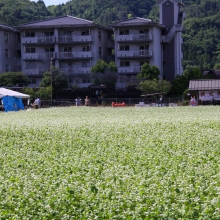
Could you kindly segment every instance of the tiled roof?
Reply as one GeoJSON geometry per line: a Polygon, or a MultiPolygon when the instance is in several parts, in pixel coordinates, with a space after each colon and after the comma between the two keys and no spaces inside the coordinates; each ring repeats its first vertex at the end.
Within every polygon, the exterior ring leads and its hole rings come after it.
{"type": "Polygon", "coordinates": [[[220,80],[216,79],[217,80],[190,80],[189,85],[189,89],[190,91],[194,90],[198,91],[205,90],[213,90],[220,89],[220,80]]]}
{"type": "Polygon", "coordinates": [[[150,19],[146,19],[137,17],[135,18],[129,19],[120,21],[115,23],[114,25],[129,25],[134,24],[141,23],[145,24],[151,22],[151,20],[150,19]]]}
{"type": "Polygon", "coordinates": [[[219,77],[220,75],[220,70],[216,70],[215,69],[211,70],[205,71],[204,70],[203,75],[207,75],[211,73],[219,77]]]}
{"type": "Polygon", "coordinates": [[[9,26],[4,25],[0,24],[0,29],[9,30],[15,32],[17,32],[17,30],[9,26]]]}
{"type": "Polygon", "coordinates": [[[41,21],[25,24],[20,25],[16,28],[23,28],[28,27],[28,28],[32,27],[39,28],[48,27],[67,26],[86,26],[96,26],[96,24],[94,22],[87,20],[70,16],[66,15],[68,16],[53,18],[41,21]]]}
{"type": "MultiPolygon", "coordinates": [[[[172,0],[170,1],[174,1],[182,5],[184,5],[182,1],[183,0],[172,0]]],[[[156,3],[159,4],[164,1],[167,1],[165,0],[160,0],[156,3]]]]}
{"type": "Polygon", "coordinates": [[[159,26],[157,25],[162,26],[157,23],[152,21],[153,20],[142,18],[137,17],[135,18],[130,19],[126,20],[123,20],[115,23],[109,26],[113,27],[128,26],[135,26],[140,25],[138,26],[145,25],[152,25],[159,26]]]}

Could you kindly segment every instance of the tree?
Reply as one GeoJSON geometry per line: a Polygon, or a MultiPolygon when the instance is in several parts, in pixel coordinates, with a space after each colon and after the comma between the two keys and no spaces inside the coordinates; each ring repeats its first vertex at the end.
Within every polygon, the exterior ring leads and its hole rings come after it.
{"type": "Polygon", "coordinates": [[[148,63],[144,63],[141,68],[141,70],[139,74],[137,76],[138,79],[144,80],[148,80],[159,79],[160,71],[158,67],[154,66],[150,66],[150,64],[148,63]]]}
{"type": "Polygon", "coordinates": [[[171,88],[171,83],[165,80],[160,80],[154,79],[152,80],[145,80],[140,82],[138,87],[143,93],[144,94],[162,93],[166,93],[165,94],[169,92],[171,88]]]}
{"type": "Polygon", "coordinates": [[[99,85],[104,84],[108,87],[111,88],[115,88],[115,85],[117,81],[117,67],[114,62],[107,63],[102,60],[98,60],[96,64],[91,68],[91,76],[93,85],[99,85]]]}
{"type": "Polygon", "coordinates": [[[48,91],[50,89],[46,87],[51,87],[52,84],[52,89],[53,93],[55,93],[60,90],[68,88],[68,80],[66,74],[58,69],[56,67],[52,66],[49,71],[45,72],[42,80],[40,84],[41,87],[43,87],[47,88],[48,91]]]}
{"type": "Polygon", "coordinates": [[[5,72],[7,73],[0,74],[0,85],[3,86],[15,86],[20,84],[20,85],[24,86],[28,85],[29,81],[28,77],[21,72],[5,72]]]}
{"type": "Polygon", "coordinates": [[[23,93],[30,95],[30,98],[33,99],[37,97],[42,98],[40,99],[44,99],[46,100],[51,98],[51,94],[52,90],[51,86],[46,86],[48,87],[42,87],[38,89],[39,88],[33,88],[27,87],[22,90],[23,93]]]}
{"type": "Polygon", "coordinates": [[[177,75],[175,79],[173,80],[172,84],[172,88],[170,93],[173,95],[182,95],[184,91],[188,88],[189,84],[189,81],[192,80],[196,79],[200,79],[202,78],[202,74],[199,68],[200,67],[194,66],[187,66],[185,71],[184,71],[182,75],[177,75]]]}

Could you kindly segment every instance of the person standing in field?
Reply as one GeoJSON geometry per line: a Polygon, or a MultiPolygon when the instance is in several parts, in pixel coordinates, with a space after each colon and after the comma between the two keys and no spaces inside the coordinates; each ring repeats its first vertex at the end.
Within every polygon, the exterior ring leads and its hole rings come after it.
{"type": "Polygon", "coordinates": [[[90,102],[89,98],[87,97],[89,96],[86,96],[85,101],[85,106],[89,106],[90,102]]]}
{"type": "Polygon", "coordinates": [[[80,97],[78,97],[75,99],[76,105],[76,106],[80,106],[81,105],[81,101],[80,97]]]}
{"type": "Polygon", "coordinates": [[[41,108],[40,107],[41,102],[39,98],[37,97],[32,105],[35,109],[41,108]]]}
{"type": "Polygon", "coordinates": [[[159,99],[158,106],[161,106],[162,107],[163,100],[163,96],[161,95],[159,99]]]}

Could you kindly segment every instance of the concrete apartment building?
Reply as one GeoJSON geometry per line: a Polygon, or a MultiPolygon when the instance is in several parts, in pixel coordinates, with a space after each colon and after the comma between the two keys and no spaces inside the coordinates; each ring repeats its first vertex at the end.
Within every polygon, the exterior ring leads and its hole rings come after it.
{"type": "Polygon", "coordinates": [[[182,74],[183,70],[182,65],[183,52],[182,51],[182,38],[181,33],[183,24],[184,14],[182,10],[183,6],[182,1],[176,0],[162,0],[158,2],[160,9],[160,22],[159,24],[148,19],[140,18],[133,18],[128,20],[120,21],[110,26],[114,28],[115,50],[115,62],[118,67],[118,79],[117,86],[122,87],[135,82],[136,76],[140,71],[142,65],[146,62],[159,68],[160,72],[160,78],[172,81],[178,74],[182,74]]]}
{"type": "Polygon", "coordinates": [[[20,40],[20,32],[17,30],[11,27],[4,25],[0,25],[0,73],[2,73],[12,71],[21,71],[21,59],[20,40]]]}
{"type": "Polygon", "coordinates": [[[154,22],[148,19],[138,17],[118,22],[107,27],[98,25],[91,21],[70,16],[66,16],[39,21],[21,25],[15,28],[0,26],[0,37],[1,51],[0,56],[1,62],[0,69],[0,73],[22,69],[20,70],[30,78],[30,87],[39,87],[43,74],[50,68],[51,62],[54,58],[55,66],[66,73],[68,76],[70,86],[88,87],[91,83],[90,70],[100,58],[107,62],[114,61],[118,68],[118,78],[116,88],[123,88],[136,82],[136,76],[140,71],[142,65],[146,62],[159,68],[161,74],[161,78],[171,81],[179,74],[183,73],[182,62],[182,38],[181,34],[183,26],[183,20],[185,15],[183,9],[184,6],[181,0],[159,0],[160,22],[154,22]],[[111,54],[114,49],[114,56],[111,54]]]}
{"type": "Polygon", "coordinates": [[[31,86],[39,86],[43,73],[49,70],[52,58],[55,62],[55,66],[66,73],[68,77],[70,85],[76,85],[80,87],[87,87],[91,84],[90,73],[91,68],[100,58],[107,62],[114,61],[110,53],[113,49],[113,42],[111,39],[113,33],[111,28],[98,25],[91,21],[70,16],[63,16],[65,17],[60,17],[18,26],[17,28],[21,33],[21,43],[22,65],[22,72],[27,75],[28,75],[31,80],[31,86]]]}

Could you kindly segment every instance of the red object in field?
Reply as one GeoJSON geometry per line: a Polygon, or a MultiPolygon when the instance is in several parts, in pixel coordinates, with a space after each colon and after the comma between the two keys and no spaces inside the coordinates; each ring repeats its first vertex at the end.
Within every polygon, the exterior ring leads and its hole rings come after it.
{"type": "Polygon", "coordinates": [[[117,103],[113,102],[112,101],[112,106],[115,107],[127,106],[126,105],[124,102],[120,103],[116,102],[117,103]]]}
{"type": "Polygon", "coordinates": [[[197,106],[197,102],[195,101],[190,101],[190,105],[193,106],[197,106]]]}

